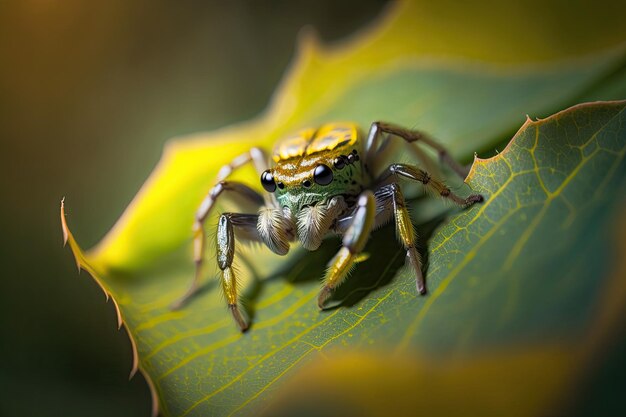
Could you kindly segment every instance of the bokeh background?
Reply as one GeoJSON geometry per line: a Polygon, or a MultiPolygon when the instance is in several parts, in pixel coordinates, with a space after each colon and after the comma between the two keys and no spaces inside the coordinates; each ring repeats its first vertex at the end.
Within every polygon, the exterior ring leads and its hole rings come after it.
{"type": "Polygon", "coordinates": [[[155,1],[0,0],[0,209],[0,330],[0,416],[148,416],[150,411],[150,393],[140,374],[128,381],[132,353],[125,331],[117,331],[114,309],[87,273],[78,274],[70,250],[63,249],[59,218],[59,200],[65,195],[75,236],[86,248],[95,244],[114,223],[159,159],[164,142],[171,137],[215,128],[251,118],[263,110],[293,55],[298,32],[304,25],[313,25],[325,42],[346,37],[374,19],[388,5],[382,0],[340,1],[327,0],[285,1],[155,1]]]}

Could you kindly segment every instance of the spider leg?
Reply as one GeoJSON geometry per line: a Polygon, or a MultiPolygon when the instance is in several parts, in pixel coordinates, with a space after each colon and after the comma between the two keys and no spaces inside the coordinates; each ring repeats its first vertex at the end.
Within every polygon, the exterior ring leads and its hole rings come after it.
{"type": "Polygon", "coordinates": [[[242,332],[248,328],[249,324],[247,319],[241,311],[239,307],[239,303],[237,279],[234,269],[232,267],[235,251],[235,227],[239,231],[249,240],[262,241],[257,230],[258,215],[252,214],[224,213],[219,218],[216,238],[217,248],[217,258],[218,266],[221,271],[221,281],[222,289],[230,311],[237,325],[242,332]]]}
{"type": "Polygon", "coordinates": [[[407,129],[400,126],[389,123],[379,121],[372,124],[368,135],[365,148],[366,150],[366,166],[371,165],[371,162],[378,152],[379,143],[383,138],[383,133],[387,133],[393,135],[403,138],[407,143],[421,142],[437,151],[441,161],[450,167],[461,179],[465,179],[469,172],[467,168],[459,164],[442,145],[438,143],[425,133],[420,131],[407,129]]]}
{"type": "Polygon", "coordinates": [[[195,265],[195,274],[192,282],[185,294],[171,305],[171,309],[177,309],[181,307],[196,293],[199,288],[202,266],[204,259],[205,237],[204,224],[216,202],[219,197],[226,192],[239,195],[250,201],[254,206],[259,207],[263,206],[264,201],[263,197],[253,189],[244,184],[237,182],[221,181],[213,187],[204,199],[196,212],[193,228],[193,250],[195,265]]]}
{"type": "Polygon", "coordinates": [[[416,285],[418,293],[422,294],[426,294],[426,288],[422,270],[421,258],[416,249],[417,236],[409,213],[406,206],[404,197],[400,187],[397,183],[391,183],[380,188],[376,191],[377,205],[381,211],[377,217],[385,217],[385,212],[392,211],[395,221],[397,236],[406,251],[406,262],[414,271],[416,278],[416,285]]]}
{"type": "Polygon", "coordinates": [[[391,179],[395,182],[384,185],[377,189],[375,195],[377,199],[377,224],[385,220],[388,216],[389,211],[393,211],[396,225],[397,236],[407,252],[406,261],[415,272],[417,290],[421,295],[426,293],[425,281],[423,276],[420,256],[415,247],[417,237],[400,187],[395,181],[404,178],[421,182],[424,186],[433,190],[443,197],[448,199],[461,206],[466,207],[483,200],[482,195],[471,195],[464,199],[453,193],[445,184],[433,178],[425,171],[413,166],[401,164],[391,164],[378,180],[378,184],[384,184],[391,179]]]}
{"type": "Polygon", "coordinates": [[[374,196],[371,191],[364,191],[359,197],[355,211],[351,218],[351,222],[343,236],[341,248],[330,262],[324,280],[324,286],[320,292],[318,298],[318,306],[323,309],[326,301],[331,295],[333,290],[344,281],[349,272],[356,262],[358,255],[364,248],[375,222],[376,210],[376,204],[374,196]]]}
{"type": "Polygon", "coordinates": [[[277,254],[284,255],[289,251],[289,242],[294,239],[294,225],[289,214],[280,209],[260,207],[258,214],[249,214],[227,213],[222,214],[219,219],[216,240],[218,266],[221,271],[221,284],[229,308],[240,330],[245,332],[249,325],[248,319],[243,315],[239,307],[237,281],[236,273],[232,267],[235,251],[235,241],[237,236],[241,239],[261,242],[277,254]]]}
{"type": "MultiPolygon", "coordinates": [[[[233,159],[230,163],[225,165],[218,171],[216,185],[211,189],[198,208],[195,215],[195,219],[192,230],[193,234],[194,260],[196,265],[194,278],[191,285],[183,296],[171,305],[171,309],[177,309],[181,307],[198,291],[201,274],[201,267],[203,262],[205,241],[204,224],[216,202],[217,198],[226,191],[230,191],[242,195],[254,203],[257,207],[262,205],[265,198],[246,185],[239,183],[226,181],[227,178],[236,170],[251,162],[253,163],[256,169],[259,174],[268,168],[268,158],[264,151],[259,148],[253,147],[249,151],[244,153],[233,159]]],[[[275,197],[270,194],[268,203],[275,206],[275,197]]]]}
{"type": "Polygon", "coordinates": [[[425,171],[413,166],[404,164],[391,164],[380,177],[376,183],[383,184],[394,176],[395,180],[402,178],[406,178],[412,180],[421,182],[426,188],[432,190],[442,197],[450,200],[460,206],[466,207],[478,202],[482,202],[484,199],[482,195],[478,194],[471,195],[464,199],[454,193],[442,182],[432,177],[425,171]]]}
{"type": "Polygon", "coordinates": [[[236,157],[229,163],[223,166],[218,172],[216,182],[220,182],[225,180],[236,170],[244,166],[248,163],[252,162],[256,170],[259,175],[269,167],[267,162],[268,158],[266,154],[262,149],[254,147],[248,151],[236,157]]]}

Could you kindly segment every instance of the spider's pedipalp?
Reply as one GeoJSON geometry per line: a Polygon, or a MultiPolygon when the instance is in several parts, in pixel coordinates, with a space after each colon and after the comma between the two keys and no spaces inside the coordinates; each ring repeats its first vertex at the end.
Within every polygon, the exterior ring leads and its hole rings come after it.
{"type": "Polygon", "coordinates": [[[291,218],[286,216],[283,210],[274,208],[262,207],[258,213],[257,229],[261,239],[270,250],[279,255],[286,255],[289,250],[290,242],[293,241],[295,234],[295,226],[291,218]]]}
{"type": "Polygon", "coordinates": [[[341,214],[346,210],[347,206],[343,196],[337,196],[330,199],[328,203],[313,205],[302,208],[298,214],[297,219],[297,236],[304,248],[311,251],[318,249],[332,225],[341,214]]]}

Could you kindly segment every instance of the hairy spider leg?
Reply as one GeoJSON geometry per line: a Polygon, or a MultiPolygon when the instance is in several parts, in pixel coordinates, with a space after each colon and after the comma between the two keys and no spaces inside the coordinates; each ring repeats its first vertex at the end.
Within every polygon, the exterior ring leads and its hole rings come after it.
{"type": "Polygon", "coordinates": [[[377,205],[381,211],[380,215],[384,216],[383,211],[392,212],[395,222],[397,238],[403,246],[406,251],[406,262],[414,272],[416,279],[416,287],[419,294],[426,294],[426,288],[422,270],[421,258],[416,248],[417,236],[408,210],[406,206],[404,197],[400,187],[397,183],[391,183],[380,188],[376,191],[377,205]]]}
{"type": "Polygon", "coordinates": [[[341,249],[337,253],[330,262],[324,278],[324,286],[320,292],[318,298],[318,305],[320,309],[323,309],[326,302],[331,295],[333,290],[344,281],[349,272],[358,260],[358,255],[362,252],[374,226],[376,213],[376,202],[373,193],[367,189],[359,197],[354,213],[351,217],[351,222],[343,236],[341,249]]]}
{"type": "Polygon", "coordinates": [[[219,218],[216,238],[217,258],[218,266],[221,272],[221,283],[223,292],[229,308],[237,325],[242,332],[248,328],[249,324],[248,320],[239,307],[238,286],[236,274],[232,266],[235,252],[235,228],[242,232],[239,239],[252,240],[261,242],[262,240],[257,229],[258,215],[254,214],[224,213],[219,218]]]}
{"type": "MultiPolygon", "coordinates": [[[[204,224],[214,206],[217,199],[223,192],[228,191],[240,194],[246,197],[251,201],[261,206],[265,201],[264,197],[246,185],[239,183],[226,181],[227,178],[236,170],[251,162],[259,174],[268,168],[268,157],[262,149],[255,147],[233,159],[230,163],[223,166],[218,172],[215,186],[211,189],[201,203],[196,212],[193,227],[193,249],[195,265],[195,273],[193,281],[185,294],[171,305],[171,309],[177,309],[183,306],[198,290],[201,276],[202,265],[204,258],[205,237],[204,224]]],[[[269,196],[271,204],[275,204],[274,196],[269,196]]]]}
{"type": "Polygon", "coordinates": [[[248,186],[239,182],[221,181],[214,186],[203,200],[197,211],[193,229],[193,253],[195,264],[195,272],[193,280],[191,284],[183,296],[170,305],[172,309],[176,309],[180,308],[198,291],[202,273],[202,267],[204,260],[205,238],[204,224],[216,202],[219,197],[226,193],[230,193],[237,194],[244,197],[252,203],[255,207],[261,208],[265,200],[262,195],[248,186]]]}
{"type": "MultiPolygon", "coordinates": [[[[217,261],[220,272],[220,281],[227,304],[236,323],[242,332],[246,331],[250,325],[245,312],[239,307],[238,284],[236,271],[233,267],[236,240],[260,242],[264,244],[271,250],[278,254],[283,255],[287,254],[289,250],[289,242],[293,240],[295,227],[289,215],[280,209],[264,207],[258,200],[261,196],[257,194],[257,201],[259,208],[257,214],[228,213],[221,214],[218,221],[216,240],[217,261]]],[[[244,184],[234,183],[239,186],[244,184]]]]}
{"type": "Polygon", "coordinates": [[[422,271],[421,259],[415,245],[417,237],[400,187],[395,181],[404,178],[420,182],[426,187],[438,193],[441,197],[449,199],[459,206],[467,207],[477,202],[483,201],[482,195],[471,195],[464,199],[455,194],[439,180],[434,179],[425,171],[413,166],[402,164],[391,164],[381,176],[377,182],[383,184],[393,177],[394,182],[381,186],[376,192],[378,203],[383,209],[389,210],[389,200],[391,200],[396,224],[397,235],[407,252],[407,262],[415,272],[417,291],[421,294],[426,294],[425,282],[422,271]]]}
{"type": "Polygon", "coordinates": [[[375,156],[378,151],[380,141],[384,139],[383,144],[388,140],[388,137],[384,137],[382,133],[385,133],[400,137],[409,143],[421,142],[437,151],[441,161],[447,165],[458,175],[464,180],[467,176],[469,172],[468,168],[461,165],[457,162],[443,146],[438,143],[425,133],[417,130],[410,130],[394,124],[379,121],[372,124],[366,141],[366,161],[371,161],[375,156]]]}
{"type": "Polygon", "coordinates": [[[450,200],[456,204],[463,207],[467,207],[477,202],[483,201],[483,196],[479,194],[473,194],[464,199],[454,193],[442,182],[430,176],[426,171],[410,165],[404,164],[391,164],[379,178],[377,181],[378,184],[383,184],[392,177],[396,181],[401,178],[404,178],[420,182],[428,189],[435,192],[442,197],[450,200]]]}

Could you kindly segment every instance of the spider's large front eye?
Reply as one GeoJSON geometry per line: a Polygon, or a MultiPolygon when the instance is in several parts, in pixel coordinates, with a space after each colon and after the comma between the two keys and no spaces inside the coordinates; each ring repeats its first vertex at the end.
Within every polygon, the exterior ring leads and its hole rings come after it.
{"type": "Polygon", "coordinates": [[[262,173],[260,180],[261,178],[261,183],[263,187],[266,191],[271,193],[275,191],[276,189],[276,183],[274,179],[273,174],[269,171],[271,170],[267,170],[262,173]]]}
{"type": "Polygon", "coordinates": [[[325,165],[321,164],[315,168],[313,178],[316,183],[320,185],[327,185],[331,183],[333,179],[333,173],[332,169],[325,165]]]}

